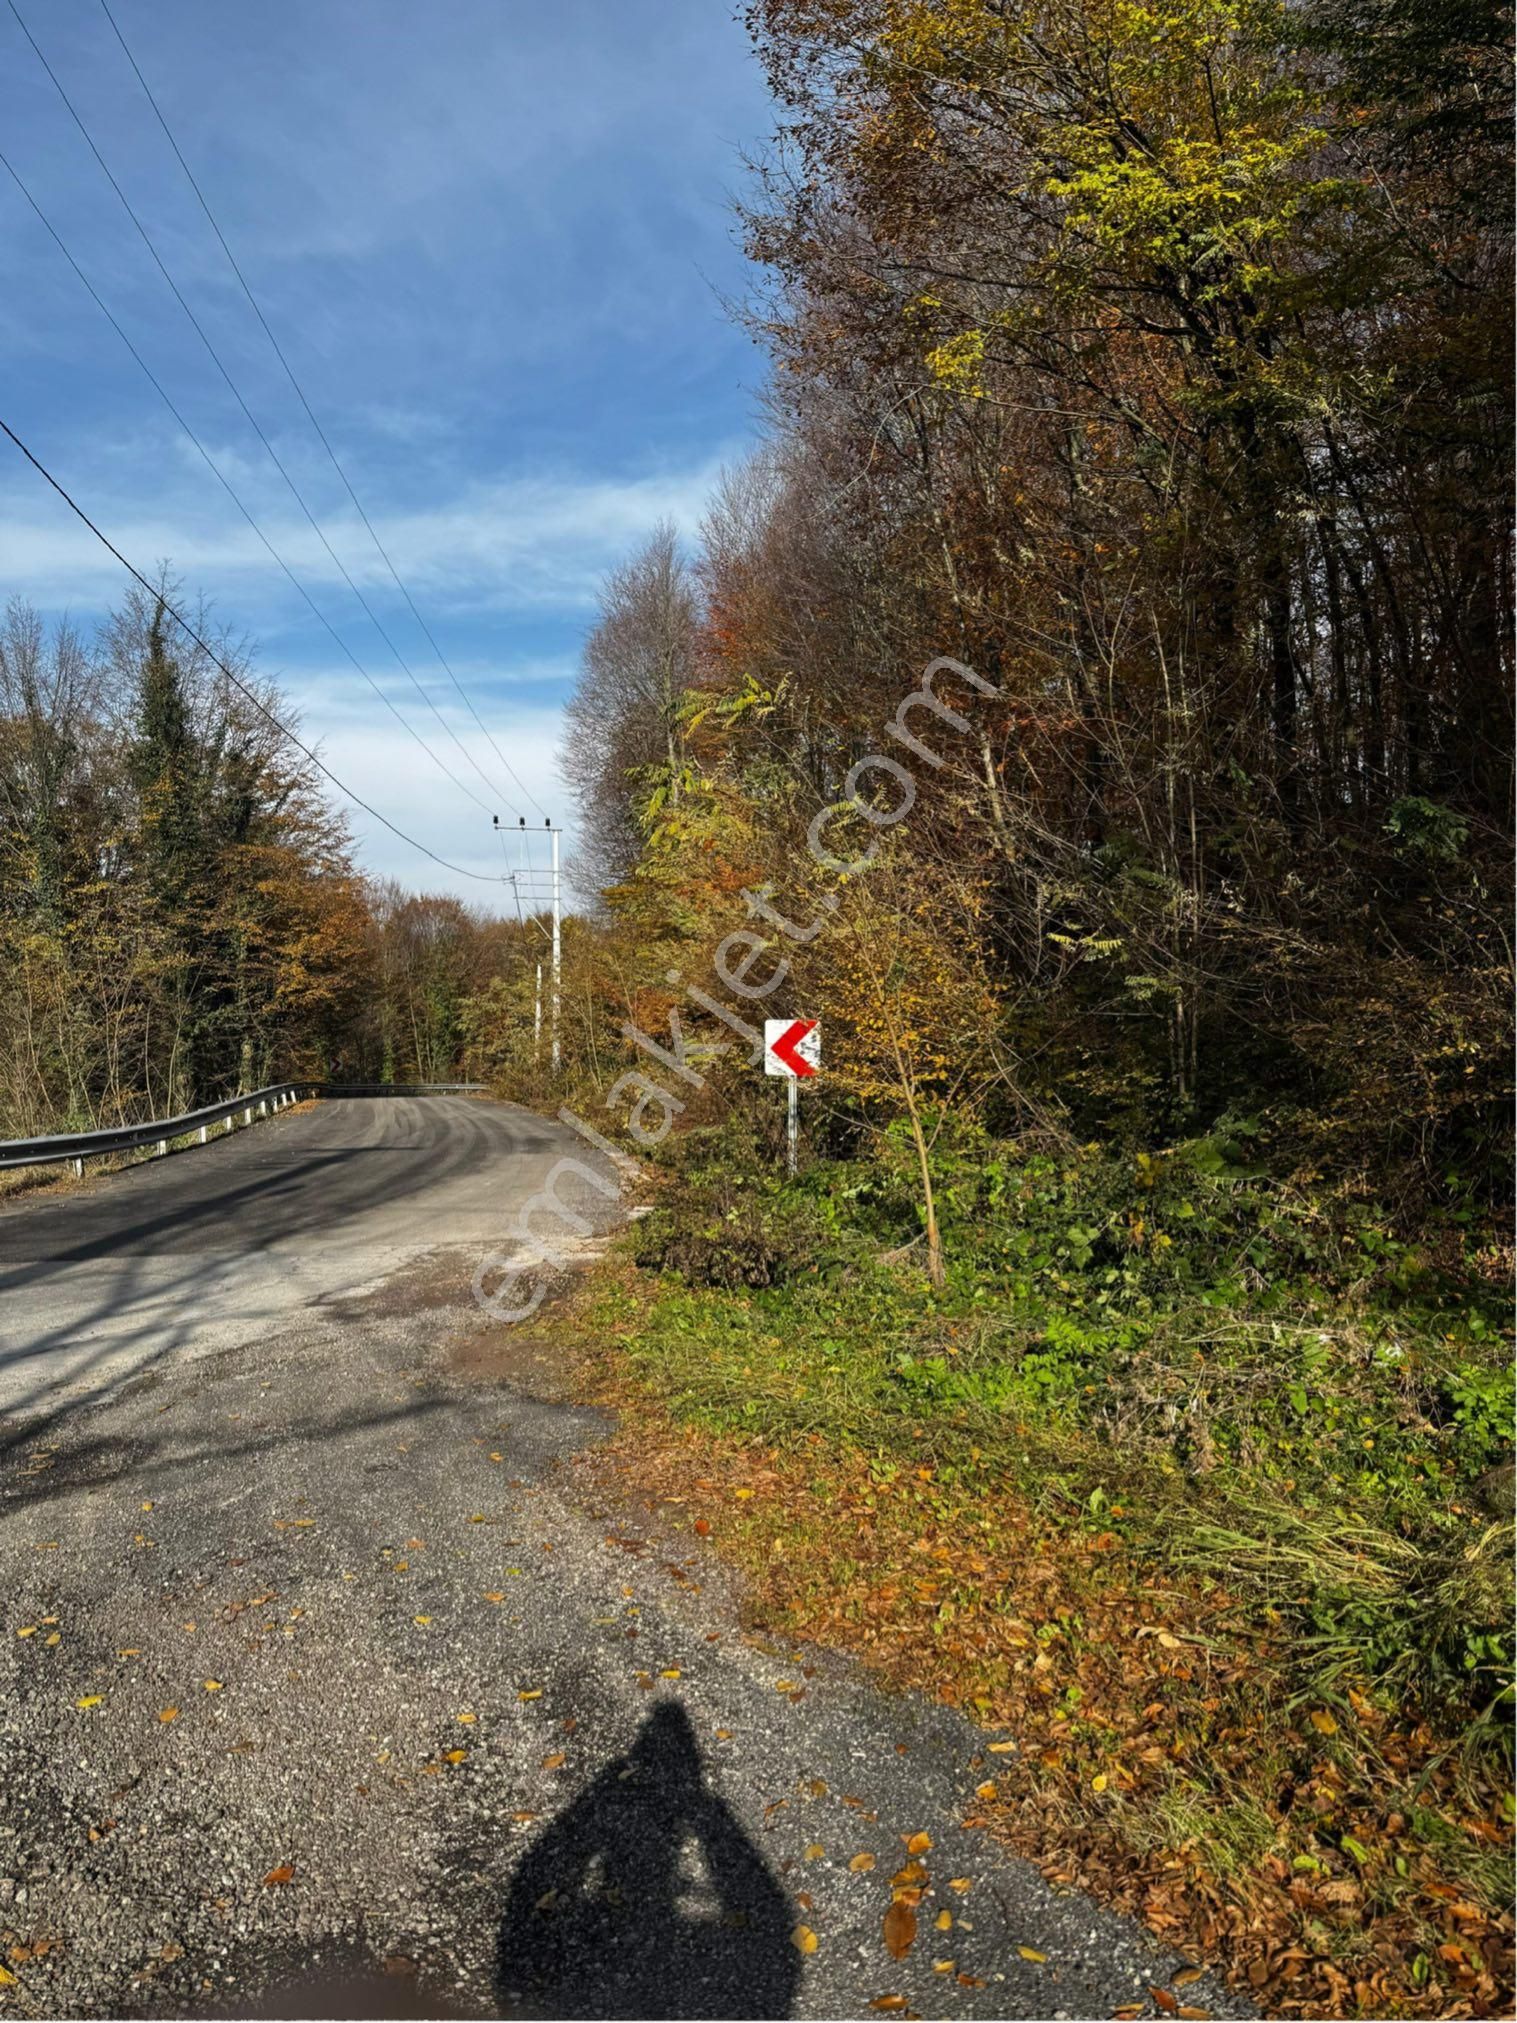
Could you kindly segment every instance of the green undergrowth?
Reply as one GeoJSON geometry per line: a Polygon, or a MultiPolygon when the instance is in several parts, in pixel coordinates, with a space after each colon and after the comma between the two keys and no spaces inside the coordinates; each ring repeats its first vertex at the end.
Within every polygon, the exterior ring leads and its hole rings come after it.
{"type": "MultiPolygon", "coordinates": [[[[1120,1538],[1134,1555],[1224,1584],[1274,1628],[1293,1684],[1353,1681],[1414,1701],[1480,1748],[1508,1735],[1512,1671],[1509,1478],[1513,1401],[1505,1283],[1458,1212],[1414,1243],[1366,1202],[1331,1201],[1272,1179],[1251,1156],[1253,1130],[1245,1119],[1160,1153],[1010,1144],[942,1132],[935,1150],[948,1284],[926,1283],[907,1147],[892,1140],[868,1163],[823,1165],[786,1185],[725,1134],[694,1135],[681,1146],[679,1174],[632,1240],[643,1274],[635,1325],[618,1327],[640,1376],[686,1421],[782,1447],[821,1440],[923,1466],[968,1486],[1010,1487],[1047,1517],[1120,1538]]],[[[606,1321],[632,1294],[608,1285],[606,1321]]]]}

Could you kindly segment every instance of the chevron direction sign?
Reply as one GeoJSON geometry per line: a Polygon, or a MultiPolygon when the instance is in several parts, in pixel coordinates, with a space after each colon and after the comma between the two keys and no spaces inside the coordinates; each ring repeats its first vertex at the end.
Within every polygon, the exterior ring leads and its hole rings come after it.
{"type": "Polygon", "coordinates": [[[764,1035],[764,1063],[766,1075],[802,1079],[814,1077],[820,1068],[821,1038],[819,1021],[806,1019],[766,1020],[764,1035]]]}

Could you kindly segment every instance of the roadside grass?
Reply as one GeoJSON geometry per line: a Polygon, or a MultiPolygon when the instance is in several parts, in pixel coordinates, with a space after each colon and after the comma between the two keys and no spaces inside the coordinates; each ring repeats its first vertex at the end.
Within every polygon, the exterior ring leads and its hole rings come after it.
{"type": "Polygon", "coordinates": [[[776,1632],[838,1644],[1002,1732],[987,1758],[984,1817],[1053,1873],[1140,1913],[1167,1940],[1222,1959],[1256,2001],[1281,2013],[1495,2014],[1510,1980],[1511,1527],[1481,1505],[1510,1446],[1510,1375],[1496,1258],[1457,1220],[1423,1245],[1406,1245],[1371,1208],[1281,1188],[1247,1165],[1243,1132],[1150,1157],[965,1144],[943,1156],[952,1272],[940,1295],[911,1266],[907,1175],[883,1165],[825,1168],[797,1188],[761,1181],[721,1144],[686,1149],[687,1170],[607,1266],[579,1289],[550,1325],[590,1357],[601,1391],[624,1412],[613,1459],[628,1483],[670,1502],[749,1571],[760,1618],[776,1632]]]}

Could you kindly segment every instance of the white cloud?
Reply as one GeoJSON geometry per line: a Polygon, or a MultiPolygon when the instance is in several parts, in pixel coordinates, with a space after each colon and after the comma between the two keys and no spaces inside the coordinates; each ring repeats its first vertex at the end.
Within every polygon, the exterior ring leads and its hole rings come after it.
{"type": "MultiPolygon", "coordinates": [[[[511,788],[500,809],[505,836],[496,835],[489,816],[463,796],[393,719],[357,724],[345,704],[333,712],[328,698],[291,681],[288,690],[301,716],[303,734],[350,789],[383,813],[397,827],[460,869],[452,872],[431,861],[361,809],[347,805],[359,861],[366,872],[380,878],[394,877],[408,888],[447,892],[498,914],[514,915],[516,901],[507,876],[518,873],[524,906],[532,911],[532,895],[546,897],[549,848],[536,810],[527,807],[528,831],[523,840],[510,810],[523,796],[511,788]]],[[[575,848],[567,796],[555,762],[561,724],[556,709],[537,707],[517,710],[495,734],[528,792],[568,830],[562,847],[566,866],[575,848]]],[[[488,775],[501,769],[473,726],[467,742],[488,775]]],[[[433,722],[430,742],[484,795],[433,722]]]]}
{"type": "MultiPolygon", "coordinates": [[[[692,467],[605,479],[550,472],[466,483],[451,497],[413,510],[371,514],[378,536],[414,595],[445,596],[451,610],[583,615],[591,609],[600,577],[664,517],[693,533],[723,461],[710,456],[692,467]]],[[[260,615],[253,600],[294,596],[278,565],[228,501],[204,498],[208,485],[148,511],[129,498],[81,500],[110,539],[135,565],[149,572],[165,557],[192,589],[204,589],[228,613],[256,628],[260,615]]],[[[121,569],[59,502],[47,494],[24,496],[12,482],[0,497],[0,577],[45,607],[88,604],[115,596],[121,569]]],[[[260,499],[252,505],[272,545],[340,628],[366,625],[329,554],[299,512],[265,509],[260,499]]],[[[396,594],[387,569],[352,512],[321,521],[328,540],[360,587],[396,594]]]]}

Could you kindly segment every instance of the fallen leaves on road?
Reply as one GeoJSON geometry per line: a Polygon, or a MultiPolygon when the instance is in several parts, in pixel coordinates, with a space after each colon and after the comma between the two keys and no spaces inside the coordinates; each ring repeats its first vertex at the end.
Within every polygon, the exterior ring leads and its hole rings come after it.
{"type": "Polygon", "coordinates": [[[563,1768],[567,1760],[565,1752],[553,1752],[542,1760],[542,1769],[553,1771],[563,1768]]]}
{"type": "Polygon", "coordinates": [[[1017,1951],[1023,1960],[1036,1964],[1041,1964],[1046,1961],[1047,1955],[1038,1949],[1023,1945],[1019,1945],[1017,1951]]]}
{"type": "Polygon", "coordinates": [[[103,1695],[88,1695],[75,1701],[76,1709],[86,1710],[102,1705],[103,1695]]]}
{"type": "Polygon", "coordinates": [[[542,1697],[542,1689],[524,1689],[519,1692],[518,1697],[520,1701],[527,1702],[534,1701],[542,1697]]]}
{"type": "Polygon", "coordinates": [[[274,1887],[288,1884],[293,1878],[295,1872],[293,1864],[285,1863],[272,1868],[263,1878],[263,1887],[274,1887]]]}
{"type": "Polygon", "coordinates": [[[907,1836],[902,1836],[909,1855],[918,1856],[931,1850],[933,1844],[929,1835],[923,1831],[907,1836]]]}
{"type": "Polygon", "coordinates": [[[177,1719],[180,1711],[176,1705],[159,1710],[158,1721],[163,1724],[173,1723],[177,1719]]]}
{"type": "Polygon", "coordinates": [[[894,1959],[903,1959],[917,1937],[917,1917],[910,1905],[898,1898],[892,1902],[883,1919],[883,1937],[886,1948],[894,1959]]]}
{"type": "Polygon", "coordinates": [[[851,1871],[857,1873],[865,1873],[874,1870],[876,1866],[876,1858],[872,1853],[860,1852],[851,1859],[848,1865],[851,1871]]]}
{"type": "Polygon", "coordinates": [[[792,1942],[797,1950],[804,1955],[811,1955],[817,1951],[819,1943],[818,1937],[814,1930],[805,1924],[797,1924],[792,1933],[792,1942]]]}

